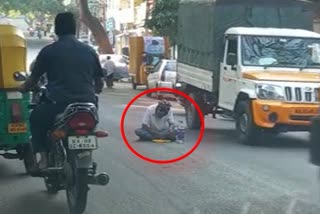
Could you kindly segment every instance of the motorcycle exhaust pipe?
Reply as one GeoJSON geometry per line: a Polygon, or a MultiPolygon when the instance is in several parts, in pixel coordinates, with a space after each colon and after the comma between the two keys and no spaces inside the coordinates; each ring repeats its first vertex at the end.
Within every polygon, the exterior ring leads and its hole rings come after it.
{"type": "Polygon", "coordinates": [[[101,173],[101,174],[90,176],[89,177],[89,181],[88,183],[92,185],[99,185],[104,186],[108,184],[110,179],[110,177],[105,173],[101,173]]]}

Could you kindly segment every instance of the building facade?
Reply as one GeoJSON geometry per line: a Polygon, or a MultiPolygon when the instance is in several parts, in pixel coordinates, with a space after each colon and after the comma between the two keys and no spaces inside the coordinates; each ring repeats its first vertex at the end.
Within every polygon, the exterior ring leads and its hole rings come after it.
{"type": "Polygon", "coordinates": [[[123,49],[129,47],[129,36],[142,36],[151,34],[147,29],[144,28],[146,18],[148,14],[148,7],[149,3],[155,0],[107,0],[107,7],[106,11],[108,31],[112,35],[113,39],[113,44],[116,50],[116,53],[121,54],[123,49]]]}

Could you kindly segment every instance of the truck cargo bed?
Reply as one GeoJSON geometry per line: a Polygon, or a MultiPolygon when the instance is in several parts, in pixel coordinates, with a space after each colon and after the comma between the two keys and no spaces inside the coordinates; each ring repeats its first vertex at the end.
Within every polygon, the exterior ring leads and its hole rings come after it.
{"type": "Polygon", "coordinates": [[[178,15],[178,70],[181,81],[207,91],[217,92],[219,87],[219,77],[220,63],[223,59],[224,43],[224,34],[226,30],[232,27],[264,27],[295,28],[313,30],[313,13],[311,3],[305,1],[291,0],[181,0],[178,15]]]}

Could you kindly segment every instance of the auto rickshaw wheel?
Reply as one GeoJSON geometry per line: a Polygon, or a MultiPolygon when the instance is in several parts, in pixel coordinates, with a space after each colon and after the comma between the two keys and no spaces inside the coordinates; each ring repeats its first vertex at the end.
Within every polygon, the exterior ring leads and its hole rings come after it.
{"type": "Polygon", "coordinates": [[[27,174],[31,174],[32,169],[34,169],[36,165],[36,156],[34,155],[32,146],[31,142],[27,143],[23,146],[23,151],[22,151],[24,166],[27,174]]]}

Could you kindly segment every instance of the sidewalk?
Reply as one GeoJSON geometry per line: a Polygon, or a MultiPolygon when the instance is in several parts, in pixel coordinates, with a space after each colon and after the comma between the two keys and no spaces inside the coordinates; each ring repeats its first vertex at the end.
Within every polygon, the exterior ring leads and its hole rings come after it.
{"type": "MultiPolygon", "coordinates": [[[[119,82],[114,82],[114,84],[113,88],[116,89],[132,89],[132,85],[131,83],[119,82]]],[[[107,88],[106,84],[105,87],[106,88],[107,88]]]]}

